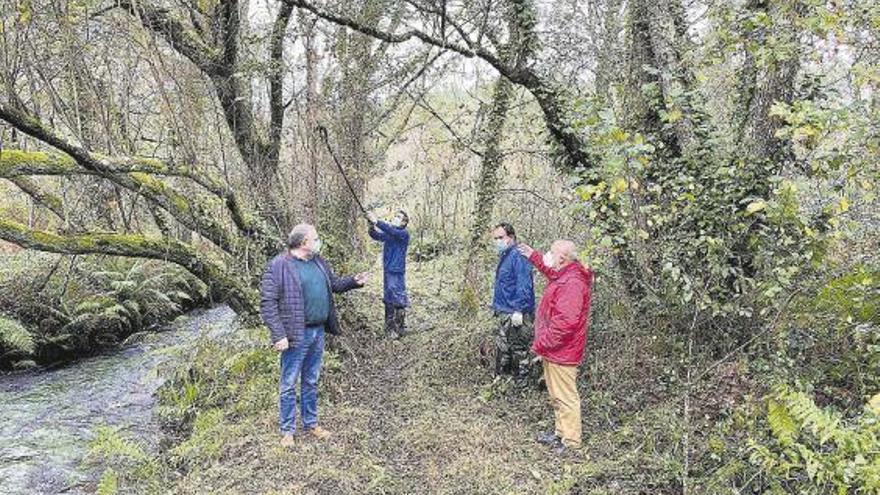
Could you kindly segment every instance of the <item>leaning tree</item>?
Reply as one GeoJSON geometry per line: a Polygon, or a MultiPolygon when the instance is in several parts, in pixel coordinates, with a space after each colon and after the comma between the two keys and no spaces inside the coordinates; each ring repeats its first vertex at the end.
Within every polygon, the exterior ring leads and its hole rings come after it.
{"type": "MultiPolygon", "coordinates": [[[[315,129],[323,118],[343,162],[361,196],[372,157],[366,152],[371,131],[393,111],[393,103],[381,113],[371,100],[376,78],[385,86],[410,85],[436,58],[426,59],[422,50],[390,71],[382,68],[388,45],[349,30],[319,33],[311,16],[303,12],[296,26],[294,5],[280,2],[270,8],[246,2],[160,2],[123,0],[103,3],[28,2],[3,12],[3,95],[0,101],[0,118],[4,122],[0,174],[48,216],[45,221],[16,221],[12,216],[0,218],[0,238],[27,248],[65,254],[102,254],[163,260],[183,266],[229,300],[236,312],[255,313],[254,283],[265,260],[281,248],[280,240],[291,224],[303,219],[331,227],[339,243],[359,249],[354,201],[348,194],[336,194],[339,173],[324,170],[329,162],[315,129]],[[292,46],[299,36],[305,49],[305,96],[295,91],[292,46]],[[322,38],[334,66],[321,78],[317,48],[322,38]]],[[[364,0],[361,20],[395,23],[395,10],[385,2],[364,0]]]]}

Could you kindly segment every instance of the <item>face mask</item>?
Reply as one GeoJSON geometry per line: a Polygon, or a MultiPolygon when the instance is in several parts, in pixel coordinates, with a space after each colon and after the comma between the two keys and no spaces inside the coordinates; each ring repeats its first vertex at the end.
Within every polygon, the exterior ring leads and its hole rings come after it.
{"type": "Polygon", "coordinates": [[[508,247],[506,241],[503,239],[496,239],[495,242],[496,251],[500,254],[508,247]]]}
{"type": "Polygon", "coordinates": [[[396,218],[392,219],[391,225],[395,227],[400,227],[402,224],[402,220],[398,217],[394,217],[396,218]]]}
{"type": "Polygon", "coordinates": [[[555,268],[555,265],[552,253],[550,252],[546,252],[543,256],[543,261],[544,265],[549,266],[547,267],[555,268]]]}
{"type": "Polygon", "coordinates": [[[313,254],[317,254],[321,251],[322,243],[320,239],[316,239],[314,244],[312,250],[311,250],[313,254]]]}

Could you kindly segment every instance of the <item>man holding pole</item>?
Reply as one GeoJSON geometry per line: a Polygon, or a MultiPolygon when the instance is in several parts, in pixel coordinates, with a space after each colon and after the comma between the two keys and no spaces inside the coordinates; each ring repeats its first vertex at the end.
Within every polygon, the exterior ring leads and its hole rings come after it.
{"type": "Polygon", "coordinates": [[[397,339],[406,335],[405,315],[409,302],[405,284],[406,258],[410,236],[407,230],[408,216],[404,211],[398,210],[390,223],[379,220],[372,212],[366,215],[370,223],[369,236],[375,240],[383,243],[383,299],[385,310],[385,326],[387,337],[397,339]]]}

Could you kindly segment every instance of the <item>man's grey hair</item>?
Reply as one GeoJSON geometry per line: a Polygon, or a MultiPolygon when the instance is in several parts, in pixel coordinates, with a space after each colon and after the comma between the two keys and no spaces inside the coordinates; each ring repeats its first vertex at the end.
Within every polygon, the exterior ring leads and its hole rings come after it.
{"type": "Polygon", "coordinates": [[[295,249],[301,247],[304,243],[309,232],[310,232],[316,229],[312,224],[302,223],[295,226],[288,235],[287,242],[288,249],[295,249]]]}

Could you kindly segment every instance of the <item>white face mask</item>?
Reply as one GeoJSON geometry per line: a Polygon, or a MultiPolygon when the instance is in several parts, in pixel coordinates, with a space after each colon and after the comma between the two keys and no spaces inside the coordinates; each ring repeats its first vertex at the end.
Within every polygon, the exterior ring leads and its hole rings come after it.
{"type": "Polygon", "coordinates": [[[543,256],[543,261],[544,265],[549,266],[547,267],[555,268],[555,264],[554,259],[552,253],[548,251],[543,256]]]}
{"type": "Polygon", "coordinates": [[[496,249],[499,254],[503,252],[508,246],[507,241],[504,239],[498,239],[496,240],[495,241],[495,245],[496,249]]]}
{"type": "Polygon", "coordinates": [[[402,221],[400,217],[396,217],[392,219],[391,224],[391,225],[395,227],[399,227],[402,225],[402,221]]]}
{"type": "Polygon", "coordinates": [[[317,254],[321,251],[322,243],[320,239],[316,239],[312,248],[311,251],[313,254],[317,254]]]}

